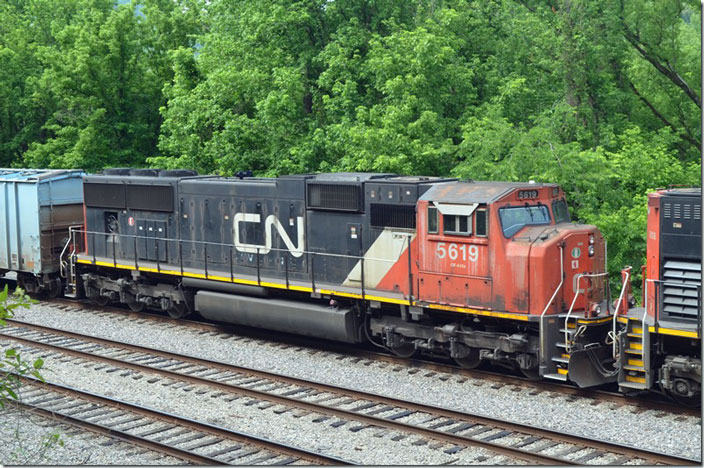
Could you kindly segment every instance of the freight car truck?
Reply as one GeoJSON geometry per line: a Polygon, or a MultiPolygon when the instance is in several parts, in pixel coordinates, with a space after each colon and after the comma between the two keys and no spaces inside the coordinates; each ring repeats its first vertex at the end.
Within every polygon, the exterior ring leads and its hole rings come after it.
{"type": "Polygon", "coordinates": [[[69,236],[69,226],[83,225],[83,199],[82,178],[85,172],[78,170],[56,170],[0,169],[0,275],[16,271],[18,284],[29,293],[45,293],[51,296],[58,296],[62,290],[59,255],[69,236]]]}

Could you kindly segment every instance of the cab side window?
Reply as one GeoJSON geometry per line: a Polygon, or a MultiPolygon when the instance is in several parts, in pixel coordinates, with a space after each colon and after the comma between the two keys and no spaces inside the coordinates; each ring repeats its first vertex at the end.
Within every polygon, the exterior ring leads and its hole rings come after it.
{"type": "Polygon", "coordinates": [[[486,208],[480,208],[475,211],[474,215],[475,221],[475,235],[479,237],[487,237],[487,231],[488,233],[487,224],[487,213],[486,208]]]}
{"type": "Polygon", "coordinates": [[[458,215],[443,215],[443,234],[461,235],[466,236],[470,235],[472,230],[471,217],[458,215]]]}
{"type": "Polygon", "coordinates": [[[427,212],[428,228],[428,234],[438,234],[438,209],[432,206],[428,206],[427,212]]]}

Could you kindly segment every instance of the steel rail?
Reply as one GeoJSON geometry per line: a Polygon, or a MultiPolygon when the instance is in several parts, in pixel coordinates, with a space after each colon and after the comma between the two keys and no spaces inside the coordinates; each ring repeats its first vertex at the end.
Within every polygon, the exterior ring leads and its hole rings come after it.
{"type": "MultiPolygon", "coordinates": [[[[596,450],[600,450],[659,463],[672,464],[698,464],[694,460],[662,454],[604,441],[596,440],[488,417],[351,389],[234,365],[221,363],[208,360],[85,335],[22,322],[10,319],[7,323],[45,333],[56,334],[117,348],[153,355],[196,365],[244,374],[252,376],[362,400],[367,400],[404,409],[461,420],[505,430],[537,436],[596,450]]],[[[162,374],[178,380],[185,380],[195,384],[210,386],[255,398],[341,418],[358,420],[367,424],[400,430],[460,445],[477,445],[492,451],[533,462],[557,464],[571,463],[569,460],[531,453],[527,459],[525,451],[519,451],[522,456],[516,455],[516,449],[459,435],[362,414],[261,391],[181,373],[75,350],[2,333],[2,336],[33,346],[37,346],[80,357],[106,362],[117,366],[131,368],[138,371],[162,374]]]]}
{"type": "MultiPolygon", "coordinates": [[[[17,378],[34,386],[58,393],[133,413],[225,439],[259,447],[278,454],[296,458],[320,465],[351,465],[349,461],[294,447],[259,437],[202,422],[163,411],[82,390],[61,384],[43,381],[27,376],[17,376],[17,378]]],[[[192,462],[208,465],[224,465],[223,461],[158,442],[102,425],[15,400],[14,403],[27,407],[45,416],[89,429],[107,436],[116,438],[192,462]]]]}
{"type": "Polygon", "coordinates": [[[568,383],[562,383],[545,380],[534,380],[523,377],[484,370],[468,369],[444,363],[419,359],[403,358],[389,354],[342,345],[334,342],[319,342],[306,337],[269,331],[249,327],[237,328],[237,332],[232,331],[234,327],[228,324],[219,324],[183,319],[176,319],[166,316],[148,312],[135,312],[112,306],[98,306],[92,303],[61,299],[54,299],[49,302],[67,305],[76,308],[105,311],[142,319],[150,319],[158,322],[179,324],[221,333],[243,334],[251,338],[270,340],[272,336],[276,336],[279,342],[345,354],[349,356],[385,362],[414,369],[423,369],[471,378],[490,380],[505,384],[530,387],[543,391],[551,391],[579,397],[611,402],[621,405],[631,405],[643,410],[659,410],[689,416],[702,417],[701,409],[685,407],[665,401],[648,398],[629,396],[619,393],[590,388],[580,388],[568,383]]]}

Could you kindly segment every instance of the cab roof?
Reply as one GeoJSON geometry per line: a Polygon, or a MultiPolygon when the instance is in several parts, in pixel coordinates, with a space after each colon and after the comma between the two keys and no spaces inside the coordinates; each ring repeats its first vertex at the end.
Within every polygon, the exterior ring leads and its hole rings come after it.
{"type": "Polygon", "coordinates": [[[547,187],[558,187],[558,185],[553,183],[507,182],[483,181],[458,181],[454,183],[446,183],[434,185],[420,197],[420,200],[459,204],[476,203],[489,203],[496,202],[515,189],[531,189],[547,187]]]}

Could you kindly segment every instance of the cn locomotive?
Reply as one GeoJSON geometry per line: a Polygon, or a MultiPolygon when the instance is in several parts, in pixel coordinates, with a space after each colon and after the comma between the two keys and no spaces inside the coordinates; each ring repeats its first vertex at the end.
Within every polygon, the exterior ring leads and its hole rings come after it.
{"type": "Polygon", "coordinates": [[[516,369],[529,377],[575,382],[582,388],[616,381],[623,392],[654,390],[689,398],[700,395],[701,375],[700,337],[701,301],[700,241],[701,191],[661,191],[651,196],[651,204],[672,198],[668,209],[674,222],[650,206],[645,310],[631,307],[629,268],[623,271],[623,288],[612,297],[606,271],[606,241],[595,226],[572,223],[563,191],[556,184],[493,182],[363,173],[307,174],[274,178],[202,176],[188,170],[107,169],[101,174],[83,176],[83,221],[70,229],[59,263],[67,294],[103,303],[123,303],[135,311],[156,307],[177,318],[196,313],[213,320],[353,343],[369,342],[403,356],[423,353],[450,357],[463,367],[474,368],[484,361],[516,369]],[[668,235],[682,235],[674,252],[668,235]]]}

